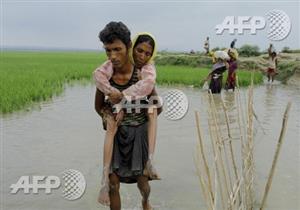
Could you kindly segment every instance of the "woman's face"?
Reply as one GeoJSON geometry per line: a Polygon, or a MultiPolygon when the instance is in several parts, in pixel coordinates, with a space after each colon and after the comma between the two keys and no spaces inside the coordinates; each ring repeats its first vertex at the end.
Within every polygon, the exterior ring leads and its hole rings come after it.
{"type": "Polygon", "coordinates": [[[141,42],[143,43],[139,43],[133,50],[133,57],[135,64],[137,68],[140,68],[146,64],[150,59],[153,53],[153,48],[150,44],[146,42],[141,42]]]}

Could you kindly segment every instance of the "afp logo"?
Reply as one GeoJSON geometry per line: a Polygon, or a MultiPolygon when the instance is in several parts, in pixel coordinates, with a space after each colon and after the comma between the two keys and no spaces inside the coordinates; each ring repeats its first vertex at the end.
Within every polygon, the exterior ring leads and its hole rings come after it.
{"type": "MultiPolygon", "coordinates": [[[[256,34],[258,30],[263,30],[266,26],[266,21],[265,17],[257,16],[228,16],[223,20],[222,24],[216,25],[216,34],[219,35],[223,34],[224,30],[228,30],[230,34],[236,34],[236,32],[243,35],[245,30],[250,30],[250,34],[256,34]]],[[[291,30],[291,21],[288,15],[284,12],[280,10],[270,10],[266,15],[268,22],[268,39],[275,41],[279,41],[285,39],[289,34],[291,30]]]]}
{"type": "Polygon", "coordinates": [[[51,191],[57,189],[62,186],[62,197],[70,201],[78,199],[84,194],[86,186],[86,182],[84,177],[81,172],[73,169],[69,169],[62,172],[62,176],[61,180],[58,176],[43,176],[39,175],[27,176],[21,176],[18,181],[10,186],[11,190],[11,194],[17,194],[22,189],[24,194],[37,194],[41,191],[44,191],[45,194],[49,194],[53,192],[51,191]]]}

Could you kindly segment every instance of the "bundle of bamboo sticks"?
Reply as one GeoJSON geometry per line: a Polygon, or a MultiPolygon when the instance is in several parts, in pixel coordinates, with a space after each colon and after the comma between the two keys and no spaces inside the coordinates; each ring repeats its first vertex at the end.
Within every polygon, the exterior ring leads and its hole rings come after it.
{"type": "MultiPolygon", "coordinates": [[[[204,200],[208,210],[254,210],[254,177],[255,177],[253,152],[254,148],[254,131],[253,92],[253,81],[247,92],[246,106],[241,99],[240,92],[238,86],[234,94],[235,112],[235,116],[237,127],[232,128],[229,119],[227,108],[222,98],[220,98],[221,109],[216,104],[215,96],[210,93],[207,94],[208,108],[208,123],[209,137],[204,139],[204,135],[200,119],[200,113],[195,111],[196,124],[198,137],[198,145],[195,160],[197,172],[204,200]],[[207,141],[210,141],[210,146],[208,146],[207,141]]],[[[260,210],[264,209],[271,184],[283,139],[291,103],[289,102],[285,111],[283,119],[282,127],[276,150],[260,207],[260,210]]]]}

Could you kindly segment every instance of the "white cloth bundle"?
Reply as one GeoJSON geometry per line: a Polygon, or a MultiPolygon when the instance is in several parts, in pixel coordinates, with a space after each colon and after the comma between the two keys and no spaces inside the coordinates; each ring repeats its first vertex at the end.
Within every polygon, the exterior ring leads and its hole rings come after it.
{"type": "Polygon", "coordinates": [[[227,52],[223,51],[216,51],[215,53],[214,51],[214,56],[216,59],[229,60],[230,58],[227,52]]]}

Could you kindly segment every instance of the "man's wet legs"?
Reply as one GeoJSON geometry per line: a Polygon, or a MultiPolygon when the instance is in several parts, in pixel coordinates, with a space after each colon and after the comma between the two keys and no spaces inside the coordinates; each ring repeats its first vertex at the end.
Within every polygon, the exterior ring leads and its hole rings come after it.
{"type": "Polygon", "coordinates": [[[149,202],[150,188],[149,182],[148,181],[148,177],[144,176],[139,176],[137,179],[137,185],[139,189],[142,196],[142,204],[143,210],[152,210],[152,208],[149,202]]]}
{"type": "Polygon", "coordinates": [[[114,173],[109,176],[110,181],[110,189],[109,193],[110,199],[110,209],[113,210],[121,210],[121,202],[120,195],[119,191],[120,185],[119,177],[115,174],[114,173]]]}

